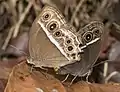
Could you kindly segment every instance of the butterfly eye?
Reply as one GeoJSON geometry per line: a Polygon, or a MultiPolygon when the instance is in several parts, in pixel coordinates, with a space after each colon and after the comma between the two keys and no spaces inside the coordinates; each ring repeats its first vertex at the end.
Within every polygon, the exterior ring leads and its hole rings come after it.
{"type": "Polygon", "coordinates": [[[84,38],[85,42],[89,42],[92,41],[93,37],[93,36],[92,32],[87,32],[86,34],[85,32],[84,38]]]}

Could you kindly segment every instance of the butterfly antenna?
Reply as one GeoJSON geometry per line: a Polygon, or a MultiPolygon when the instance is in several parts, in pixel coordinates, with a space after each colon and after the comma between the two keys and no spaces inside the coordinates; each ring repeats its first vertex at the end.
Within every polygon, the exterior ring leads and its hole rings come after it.
{"type": "Polygon", "coordinates": [[[91,67],[92,68],[96,67],[97,66],[106,62],[109,62],[109,60],[104,60],[106,61],[101,61],[101,62],[96,64],[91,67]]]}
{"type": "Polygon", "coordinates": [[[13,45],[10,44],[9,46],[15,49],[21,53],[27,56],[28,56],[28,54],[24,52],[24,51],[19,49],[13,45]]]}

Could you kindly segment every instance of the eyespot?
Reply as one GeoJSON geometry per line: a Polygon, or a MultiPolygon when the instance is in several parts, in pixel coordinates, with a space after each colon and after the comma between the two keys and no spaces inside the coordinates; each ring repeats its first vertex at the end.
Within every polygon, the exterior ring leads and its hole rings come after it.
{"type": "Polygon", "coordinates": [[[45,14],[44,17],[46,19],[48,19],[50,15],[49,14],[45,14]]]}
{"type": "Polygon", "coordinates": [[[80,47],[84,45],[80,43],[79,46],[80,47]]]}
{"type": "Polygon", "coordinates": [[[51,24],[49,28],[50,30],[54,30],[56,27],[56,23],[52,23],[54,24],[51,24]]]}
{"type": "Polygon", "coordinates": [[[76,59],[76,54],[74,53],[72,53],[71,56],[73,59],[76,59]]]}
{"type": "Polygon", "coordinates": [[[93,35],[94,33],[98,38],[101,34],[101,33],[100,29],[94,29],[93,31],[93,35]]]}
{"type": "Polygon", "coordinates": [[[73,41],[69,38],[66,38],[65,40],[65,44],[71,44],[72,42],[73,41]]]}
{"type": "Polygon", "coordinates": [[[72,52],[73,54],[74,46],[70,45],[64,48],[66,53],[70,54],[71,57],[72,52]]]}
{"type": "Polygon", "coordinates": [[[67,50],[68,48],[68,51],[72,51],[73,50],[73,46],[68,46],[67,50]]]}
{"type": "Polygon", "coordinates": [[[56,21],[53,21],[49,23],[47,27],[48,30],[53,32],[53,31],[57,29],[59,25],[58,24],[56,21]]]}
{"type": "Polygon", "coordinates": [[[89,42],[93,40],[93,36],[92,32],[86,32],[83,36],[83,37],[85,41],[85,42],[89,42]]]}
{"type": "Polygon", "coordinates": [[[43,20],[47,21],[48,20],[51,18],[51,14],[48,12],[46,13],[44,13],[43,16],[43,20]]]}
{"type": "Polygon", "coordinates": [[[54,35],[56,37],[60,37],[62,34],[60,30],[59,30],[55,32],[54,35]]]}
{"type": "Polygon", "coordinates": [[[69,44],[70,42],[71,44],[71,40],[70,40],[65,41],[69,44]]]}

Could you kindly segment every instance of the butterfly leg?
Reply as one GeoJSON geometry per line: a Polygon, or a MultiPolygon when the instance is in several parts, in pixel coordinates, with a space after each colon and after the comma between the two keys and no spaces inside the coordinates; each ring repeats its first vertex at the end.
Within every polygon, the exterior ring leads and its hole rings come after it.
{"type": "Polygon", "coordinates": [[[34,65],[33,64],[30,68],[30,72],[31,74],[34,68],[34,65]]]}
{"type": "Polygon", "coordinates": [[[92,71],[93,70],[89,70],[86,77],[86,82],[89,82],[89,77],[92,71]]]}
{"type": "Polygon", "coordinates": [[[77,77],[79,75],[74,76],[74,77],[70,83],[70,85],[72,85],[74,81],[77,77]]]}
{"type": "Polygon", "coordinates": [[[68,79],[69,75],[68,73],[64,80],[62,80],[62,84],[63,83],[68,79]]]}

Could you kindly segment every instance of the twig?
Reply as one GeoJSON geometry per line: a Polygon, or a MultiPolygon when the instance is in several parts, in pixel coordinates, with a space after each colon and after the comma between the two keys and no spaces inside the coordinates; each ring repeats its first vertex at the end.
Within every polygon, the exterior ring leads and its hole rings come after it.
{"type": "Polygon", "coordinates": [[[106,77],[108,72],[108,62],[105,62],[104,65],[104,69],[103,76],[106,77]]]}
{"type": "Polygon", "coordinates": [[[120,25],[117,24],[117,23],[114,22],[113,25],[116,27],[116,29],[119,29],[117,30],[120,33],[120,25]],[[119,31],[118,30],[119,30],[119,31]]]}
{"type": "Polygon", "coordinates": [[[75,18],[77,13],[85,0],[80,0],[79,3],[76,8],[75,11],[74,11],[72,16],[71,19],[70,23],[72,24],[74,20],[74,18],[75,18]]]}
{"type": "Polygon", "coordinates": [[[97,12],[101,12],[104,8],[105,10],[105,8],[107,5],[109,0],[103,0],[100,7],[99,6],[97,10],[99,11],[97,12]]]}
{"type": "Polygon", "coordinates": [[[21,15],[19,21],[17,23],[13,34],[13,38],[15,38],[17,35],[19,31],[20,26],[23,22],[26,16],[31,8],[33,4],[32,0],[31,3],[29,0],[29,3],[25,10],[21,15]]]}
{"type": "Polygon", "coordinates": [[[118,73],[120,72],[114,71],[108,75],[105,79],[105,83],[109,83],[108,82],[111,78],[117,74],[120,74],[118,73]]]}
{"type": "Polygon", "coordinates": [[[42,7],[41,3],[38,3],[38,5],[35,1],[33,4],[33,7],[35,11],[35,15],[37,16],[40,11],[41,11],[42,7]]]}
{"type": "Polygon", "coordinates": [[[14,31],[15,26],[12,26],[10,30],[6,39],[2,47],[3,50],[5,50],[8,45],[9,42],[11,38],[14,31]]]}

